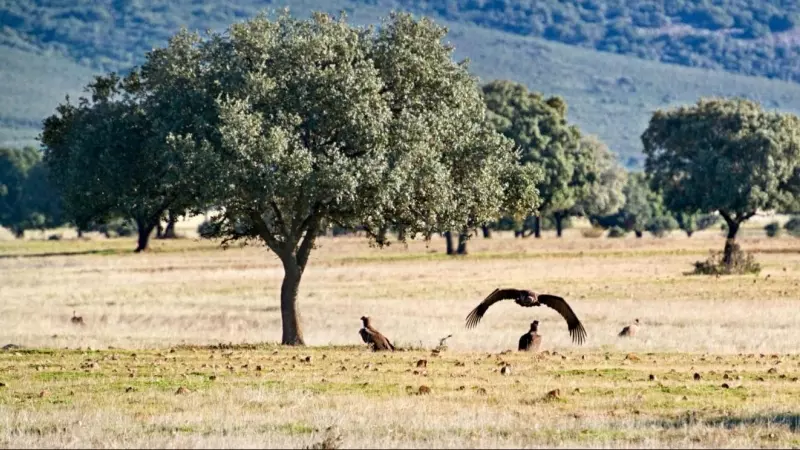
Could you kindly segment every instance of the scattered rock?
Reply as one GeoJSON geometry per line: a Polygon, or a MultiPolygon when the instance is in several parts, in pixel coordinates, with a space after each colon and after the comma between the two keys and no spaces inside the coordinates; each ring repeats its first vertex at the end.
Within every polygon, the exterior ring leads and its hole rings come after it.
{"type": "Polygon", "coordinates": [[[487,391],[486,389],[482,387],[478,387],[476,390],[476,393],[479,395],[487,395],[487,391]]]}
{"type": "Polygon", "coordinates": [[[467,388],[466,387],[462,385],[463,386],[460,386],[456,389],[459,391],[463,391],[467,388]]]}
{"type": "Polygon", "coordinates": [[[0,388],[8,386],[5,384],[7,383],[1,382],[0,382],[0,388]]]}
{"type": "Polygon", "coordinates": [[[773,367],[773,368],[768,369],[767,373],[772,374],[773,374],[777,373],[777,369],[773,367]]]}
{"type": "Polygon", "coordinates": [[[42,398],[50,395],[49,391],[46,390],[42,390],[41,392],[40,390],[39,397],[42,398]]]}
{"type": "Polygon", "coordinates": [[[456,367],[464,367],[465,365],[465,363],[460,361],[456,361],[455,364],[456,367]]]}
{"type": "Polygon", "coordinates": [[[425,385],[421,385],[418,389],[418,393],[419,395],[430,394],[431,392],[431,388],[425,385]]]}
{"type": "Polygon", "coordinates": [[[209,380],[213,381],[217,379],[217,376],[215,375],[210,375],[209,378],[209,380]]]}
{"type": "Polygon", "coordinates": [[[580,388],[575,388],[573,391],[573,393],[579,394],[583,392],[580,388]]]}
{"type": "Polygon", "coordinates": [[[182,386],[180,386],[175,393],[177,395],[187,394],[191,391],[190,390],[182,386]]]}
{"type": "Polygon", "coordinates": [[[255,369],[257,371],[262,371],[263,369],[264,368],[260,365],[257,365],[255,369]]]}
{"type": "Polygon", "coordinates": [[[640,359],[638,356],[632,353],[629,353],[625,358],[626,360],[635,361],[639,361],[640,359]]]}
{"type": "Polygon", "coordinates": [[[304,360],[307,363],[311,363],[312,361],[312,357],[310,356],[306,356],[304,360]]]}
{"type": "Polygon", "coordinates": [[[699,373],[694,373],[693,377],[695,381],[697,381],[701,380],[702,377],[701,376],[699,373]]]}
{"type": "Polygon", "coordinates": [[[650,374],[649,377],[648,377],[650,381],[654,381],[656,380],[656,376],[654,374],[650,374]]]}
{"type": "Polygon", "coordinates": [[[720,386],[725,389],[729,389],[730,387],[731,386],[727,383],[724,383],[720,386]]]}
{"type": "Polygon", "coordinates": [[[761,381],[761,382],[765,381],[763,377],[759,377],[758,376],[757,381],[761,381]]]}
{"type": "Polygon", "coordinates": [[[134,392],[137,390],[133,387],[129,386],[125,388],[125,392],[127,393],[134,392]]]}
{"type": "Polygon", "coordinates": [[[500,371],[501,374],[506,376],[511,375],[511,366],[507,365],[506,364],[500,371]]]}
{"type": "Polygon", "coordinates": [[[723,375],[723,379],[725,380],[729,380],[730,378],[728,374],[727,373],[723,375]]]}
{"type": "Polygon", "coordinates": [[[427,360],[423,359],[417,360],[416,367],[427,367],[427,360]]]}

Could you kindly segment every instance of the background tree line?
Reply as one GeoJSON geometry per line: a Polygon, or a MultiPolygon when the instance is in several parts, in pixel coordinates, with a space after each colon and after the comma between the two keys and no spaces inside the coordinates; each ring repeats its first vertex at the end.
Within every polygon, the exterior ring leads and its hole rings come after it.
{"type": "Polygon", "coordinates": [[[261,242],[279,257],[284,266],[281,300],[284,344],[304,344],[297,304],[300,282],[318,237],[331,227],[362,230],[378,246],[444,233],[452,254],[451,236],[459,235],[459,252],[464,253],[470,231],[511,225],[519,237],[540,236],[543,225],[551,223],[559,237],[571,217],[582,216],[619,234],[650,232],[658,236],[678,226],[690,233],[713,222],[708,214],[719,213],[727,227],[724,264],[731,267],[736,250],[734,242],[741,224],[761,210],[797,211],[800,192],[800,118],[763,110],[758,104],[742,99],[700,99],[697,104],[656,112],[641,137],[647,159],[645,173],[625,174],[607,147],[567,122],[567,104],[561,97],[546,97],[515,82],[495,81],[480,87],[465,65],[452,59],[453,48],[441,42],[447,31],[428,19],[416,20],[408,14],[392,14],[378,29],[349,26],[345,18],[316,13],[307,21],[284,14],[274,18],[262,15],[204,38],[184,30],[171,38],[167,46],[148,52],[145,63],[121,77],[114,73],[96,77],[76,104],[67,98],[45,122],[42,131],[43,157],[8,151],[9,183],[3,182],[4,198],[18,229],[47,222],[46,205],[59,203],[62,214],[50,213],[52,223],[68,220],[81,230],[119,218],[136,225],[138,253],[147,249],[150,236],[166,218],[202,213],[211,205],[217,210],[201,232],[206,237],[261,242]],[[44,177],[60,198],[50,202],[27,201],[40,186],[24,187],[35,176],[44,177]]]}

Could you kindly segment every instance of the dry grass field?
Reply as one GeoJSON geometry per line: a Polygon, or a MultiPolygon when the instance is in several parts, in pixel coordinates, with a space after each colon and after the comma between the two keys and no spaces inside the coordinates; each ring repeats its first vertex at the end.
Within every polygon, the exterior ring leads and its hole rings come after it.
{"type": "Polygon", "coordinates": [[[303,447],[322,443],[343,448],[520,447],[800,447],[800,314],[800,238],[767,238],[758,230],[749,230],[739,242],[764,266],[760,275],[716,277],[685,276],[694,262],[723,247],[719,230],[664,238],[589,239],[570,229],[565,237],[517,240],[508,235],[470,241],[468,257],[446,257],[442,239],[379,250],[356,237],[322,238],[304,276],[299,300],[308,348],[286,348],[272,344],[280,339],[279,289],[283,271],[277,259],[260,247],[220,249],[212,242],[191,240],[155,241],[151,252],[134,256],[132,240],[0,241],[0,343],[22,346],[0,352],[0,447],[303,447]],[[464,330],[464,318],[493,288],[503,286],[522,287],[564,295],[585,325],[589,340],[582,347],[571,344],[564,320],[549,308],[520,308],[509,301],[493,306],[475,330],[464,330]],[[357,334],[364,314],[402,350],[390,354],[370,353],[357,334]],[[544,352],[538,355],[510,352],[533,319],[539,319],[544,352]],[[637,317],[643,324],[638,336],[628,339],[616,337],[619,330],[637,317]],[[431,350],[449,333],[448,348],[437,354],[431,350]],[[73,310],[86,321],[83,327],[70,322],[73,310]]]}

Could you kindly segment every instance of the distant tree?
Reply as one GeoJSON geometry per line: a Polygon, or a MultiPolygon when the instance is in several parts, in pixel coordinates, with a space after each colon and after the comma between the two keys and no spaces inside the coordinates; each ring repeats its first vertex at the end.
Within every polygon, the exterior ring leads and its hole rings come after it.
{"type": "Polygon", "coordinates": [[[609,215],[616,213],[625,203],[624,189],[627,181],[627,173],[607,146],[595,136],[588,135],[581,138],[580,143],[581,153],[588,155],[579,161],[577,172],[584,174],[584,178],[588,181],[580,192],[574,205],[568,212],[567,216],[578,216],[587,217],[609,215]]]}
{"type": "Polygon", "coordinates": [[[346,229],[362,228],[377,246],[390,244],[389,230],[394,229],[402,240],[420,235],[427,239],[441,231],[470,229],[493,220],[504,210],[525,215],[537,208],[536,167],[521,164],[512,142],[495,132],[488,122],[478,86],[464,65],[452,61],[452,48],[441,43],[446,31],[427,19],[415,20],[408,14],[393,14],[377,31],[353,28],[342,18],[316,13],[311,20],[299,20],[284,13],[273,20],[263,15],[232,26],[224,34],[214,33],[206,40],[184,31],[171,38],[168,47],[151,52],[143,68],[143,82],[157,104],[172,108],[178,130],[170,136],[171,146],[214,165],[206,179],[222,212],[212,217],[204,232],[228,240],[259,239],[281,259],[285,274],[281,289],[282,344],[304,345],[297,302],[300,282],[317,238],[332,223],[346,229]],[[182,120],[186,104],[194,121],[182,120]]]}
{"type": "Polygon", "coordinates": [[[22,237],[26,229],[43,229],[61,225],[63,221],[59,194],[52,188],[49,182],[46,169],[41,162],[41,152],[31,147],[26,147],[21,149],[0,149],[0,226],[8,227],[18,237],[22,237]]]}
{"type": "MultiPolygon", "coordinates": [[[[538,186],[541,203],[534,225],[534,236],[540,237],[541,215],[552,215],[557,224],[568,216],[595,176],[592,165],[585,163],[582,159],[591,157],[595,154],[579,144],[581,136],[577,127],[566,123],[567,103],[558,96],[546,98],[537,92],[531,92],[522,84],[498,79],[483,86],[483,92],[489,115],[496,130],[514,141],[522,152],[521,162],[534,164],[542,168],[544,179],[538,186]]],[[[517,235],[525,236],[526,225],[524,221],[517,235]]]]}
{"type": "Polygon", "coordinates": [[[707,213],[718,211],[726,223],[728,232],[724,251],[723,264],[730,265],[736,236],[741,224],[761,210],[779,209],[795,201],[794,195],[800,157],[800,120],[795,115],[764,111],[757,103],[742,99],[701,99],[694,105],[655,112],[642,136],[646,158],[646,171],[652,178],[652,186],[663,193],[665,204],[673,211],[691,212],[698,211],[707,213]]]}
{"type": "Polygon", "coordinates": [[[197,199],[197,186],[207,183],[207,179],[200,178],[195,155],[180,153],[180,147],[169,147],[159,127],[171,121],[170,117],[156,115],[161,111],[149,107],[137,70],[133,70],[124,80],[113,73],[98,77],[85,89],[91,93],[91,99],[81,97],[78,106],[67,102],[59,106],[56,113],[45,120],[41,140],[45,147],[45,161],[55,183],[64,194],[65,209],[79,222],[79,229],[94,221],[102,221],[115,214],[132,219],[136,224],[138,236],[135,252],[147,250],[150,236],[166,211],[188,209],[197,199]]]}
{"type": "Polygon", "coordinates": [[[674,221],[664,217],[668,215],[660,195],[651,189],[644,173],[638,172],[632,172],[627,175],[627,180],[622,192],[625,198],[625,203],[616,213],[609,215],[595,215],[590,218],[593,224],[606,228],[617,227],[627,232],[633,231],[637,238],[641,238],[646,230],[657,236],[663,236],[664,232],[674,229],[677,225],[674,221]]]}

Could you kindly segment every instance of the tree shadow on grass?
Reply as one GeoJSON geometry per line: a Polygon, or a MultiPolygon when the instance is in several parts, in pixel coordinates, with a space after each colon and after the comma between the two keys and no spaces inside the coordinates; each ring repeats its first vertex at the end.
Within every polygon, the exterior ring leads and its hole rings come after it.
{"type": "Polygon", "coordinates": [[[651,425],[659,426],[666,429],[673,428],[681,428],[689,426],[697,426],[720,427],[727,429],[732,429],[744,427],[785,426],[793,433],[800,432],[800,413],[789,413],[759,414],[747,416],[724,416],[702,419],[697,417],[696,413],[692,412],[684,415],[676,419],[655,421],[651,425]]]}
{"type": "Polygon", "coordinates": [[[134,251],[129,251],[113,249],[96,249],[94,250],[75,251],[57,252],[25,253],[23,254],[0,254],[0,259],[31,258],[38,258],[62,256],[73,256],[97,254],[100,255],[109,255],[123,253],[131,253],[134,251]]]}

